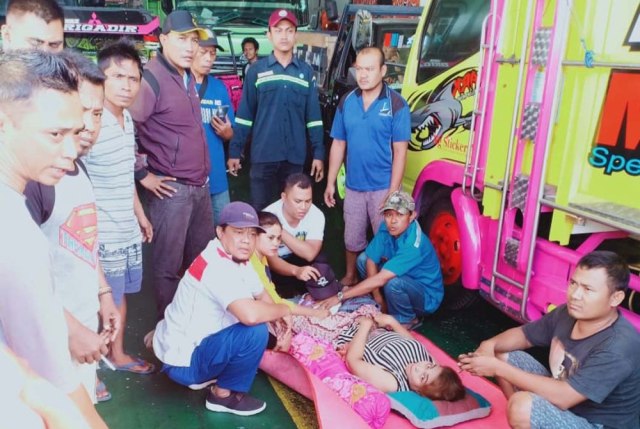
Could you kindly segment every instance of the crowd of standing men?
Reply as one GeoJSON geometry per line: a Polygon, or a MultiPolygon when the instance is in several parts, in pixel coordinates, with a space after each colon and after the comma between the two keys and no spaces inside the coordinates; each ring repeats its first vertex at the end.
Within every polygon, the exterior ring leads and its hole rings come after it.
{"type": "MultiPolygon", "coordinates": [[[[312,180],[323,180],[325,151],[317,92],[311,68],[293,55],[298,20],[291,12],[280,8],[271,15],[267,32],[274,52],[247,67],[239,111],[235,115],[223,83],[209,75],[219,48],[215,34],[198,26],[186,10],[168,14],[162,28],[160,52],[143,67],[134,45],[122,39],[99,51],[97,65],[74,52],[63,51],[63,12],[54,0],[9,0],[0,63],[0,197],[6,221],[0,225],[0,341],[0,366],[7,405],[17,410],[19,427],[107,427],[91,403],[110,399],[108,388],[96,376],[96,363],[102,359],[118,370],[142,374],[154,373],[155,365],[125,352],[126,294],[139,292],[142,280],[142,242],[150,242],[152,270],[148,270],[155,292],[158,325],[147,338],[168,377],[193,389],[208,387],[207,409],[250,416],[263,410],[267,404],[248,395],[264,348],[286,349],[291,336],[291,314],[325,316],[343,300],[371,294],[376,303],[406,328],[413,329],[438,308],[443,298],[442,277],[434,250],[417,222],[414,200],[400,189],[410,131],[408,104],[383,82],[386,68],[380,48],[361,49],[355,64],[358,87],[341,100],[331,132],[333,138],[324,203],[333,208],[337,172],[345,157],[348,164],[344,213],[347,270],[342,290],[318,303],[318,309],[301,311],[283,298],[296,298],[305,290],[303,285],[322,279],[324,215],[312,202],[312,180]],[[251,140],[251,204],[230,201],[226,171],[237,176],[245,145],[251,140]],[[308,141],[311,145],[311,175],[303,173],[308,141]],[[35,386],[53,394],[44,402],[34,392],[35,386]],[[280,327],[272,345],[267,321],[280,327]],[[260,235],[268,242],[261,254],[256,244],[260,235]],[[223,142],[230,142],[229,159],[225,160],[223,142]],[[367,244],[367,227],[371,227],[375,238],[367,244]],[[136,181],[142,186],[144,197],[137,194],[136,181]]],[[[534,391],[546,382],[534,378],[523,383],[503,363],[528,371],[529,362],[516,362],[507,352],[548,341],[557,325],[546,320],[535,326],[487,341],[475,352],[460,357],[461,368],[477,374],[498,376],[515,404],[509,415],[514,426],[526,427],[539,412],[543,427],[556,415],[557,403],[542,391],[543,403],[516,393],[513,388],[534,391]]],[[[605,278],[593,278],[604,297],[595,304],[582,304],[583,278],[578,276],[569,291],[570,307],[553,314],[566,326],[586,318],[585,333],[611,328],[630,354],[638,342],[616,312],[629,278],[616,259],[608,256],[579,263],[578,274],[607,268],[605,278]],[[612,265],[619,284],[607,289],[612,265]],[[600,309],[583,317],[583,308],[598,304],[600,309]]],[[[578,384],[562,383],[566,405],[590,402],[578,410],[608,423],[607,413],[592,405],[613,396],[628,407],[638,407],[638,398],[627,392],[639,384],[638,361],[616,355],[598,362],[628,369],[624,376],[608,377],[607,386],[593,398],[578,384]]],[[[559,414],[557,418],[591,428],[588,420],[559,414]]],[[[580,383],[591,383],[591,373],[578,370],[580,383]]],[[[586,359],[599,342],[579,357],[586,359]]]]}

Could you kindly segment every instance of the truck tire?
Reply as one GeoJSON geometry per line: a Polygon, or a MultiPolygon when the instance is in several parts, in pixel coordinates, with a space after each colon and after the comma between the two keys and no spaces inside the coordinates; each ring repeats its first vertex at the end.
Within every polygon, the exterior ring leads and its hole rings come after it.
{"type": "Polygon", "coordinates": [[[445,295],[441,308],[452,310],[463,310],[472,305],[478,299],[478,294],[474,291],[464,288],[461,281],[462,267],[462,256],[458,223],[450,198],[449,192],[440,191],[435,194],[434,199],[420,215],[418,221],[423,231],[429,238],[439,259],[445,288],[445,295]]]}

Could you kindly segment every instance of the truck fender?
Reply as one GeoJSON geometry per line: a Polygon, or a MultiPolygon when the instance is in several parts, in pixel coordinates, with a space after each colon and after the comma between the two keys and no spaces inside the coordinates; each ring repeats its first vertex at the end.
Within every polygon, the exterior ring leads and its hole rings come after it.
{"type": "Polygon", "coordinates": [[[448,161],[438,160],[429,163],[421,172],[415,183],[413,194],[414,199],[418,205],[421,201],[421,194],[424,187],[431,182],[447,187],[452,188],[457,185],[461,185],[461,179],[464,173],[463,166],[448,161]]]}
{"type": "Polygon", "coordinates": [[[470,289],[479,289],[481,269],[481,254],[482,248],[481,244],[480,221],[481,213],[480,215],[478,204],[473,198],[464,194],[461,188],[457,187],[451,192],[451,199],[458,223],[463,264],[462,271],[462,283],[465,288],[470,289]]]}

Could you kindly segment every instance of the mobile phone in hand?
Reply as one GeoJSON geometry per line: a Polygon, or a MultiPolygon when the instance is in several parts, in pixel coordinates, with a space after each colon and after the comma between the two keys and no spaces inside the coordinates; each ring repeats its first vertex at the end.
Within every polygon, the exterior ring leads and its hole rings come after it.
{"type": "Polygon", "coordinates": [[[221,105],[217,107],[215,111],[215,116],[223,121],[226,121],[226,117],[228,112],[229,106],[227,105],[221,105]]]}

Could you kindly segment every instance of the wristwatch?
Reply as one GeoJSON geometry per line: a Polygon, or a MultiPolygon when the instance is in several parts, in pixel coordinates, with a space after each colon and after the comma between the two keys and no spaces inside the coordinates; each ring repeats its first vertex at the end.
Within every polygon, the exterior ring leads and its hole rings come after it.
{"type": "Polygon", "coordinates": [[[336,296],[337,296],[338,299],[340,303],[343,301],[343,292],[341,291],[339,291],[336,296]]]}

